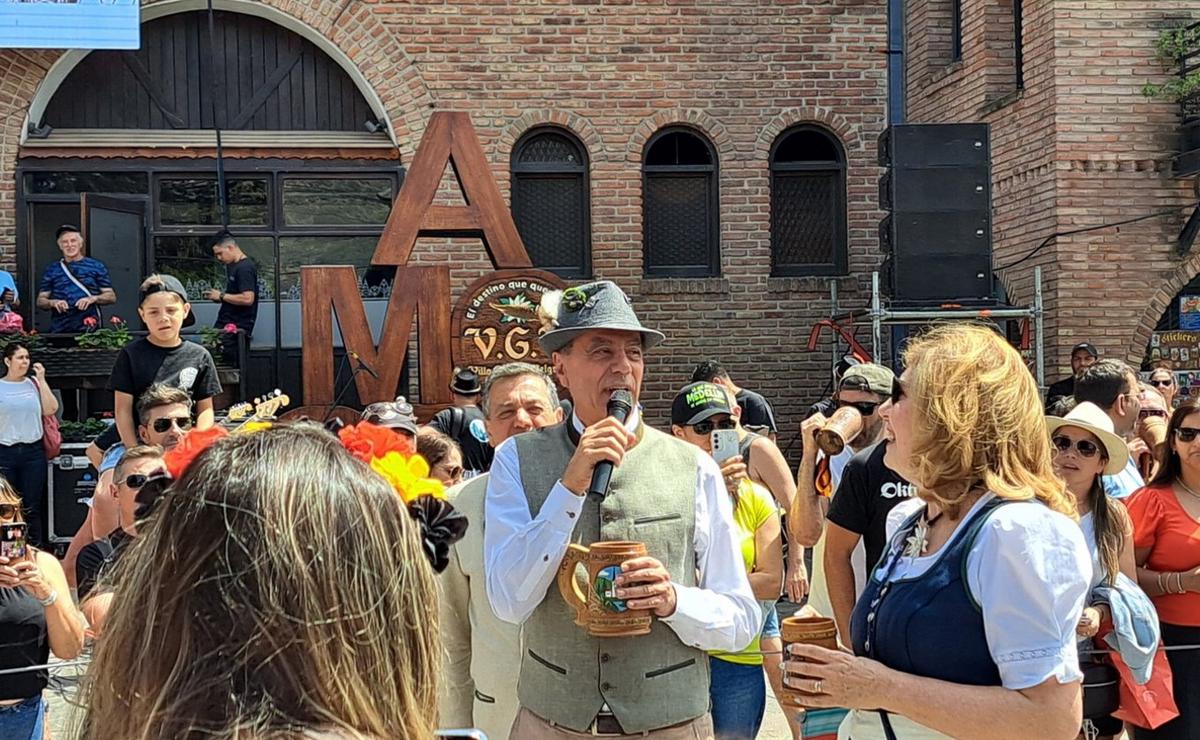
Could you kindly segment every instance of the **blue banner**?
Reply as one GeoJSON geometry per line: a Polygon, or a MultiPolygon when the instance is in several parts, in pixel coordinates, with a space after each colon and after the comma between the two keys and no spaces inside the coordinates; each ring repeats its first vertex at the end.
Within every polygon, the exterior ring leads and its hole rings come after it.
{"type": "Polygon", "coordinates": [[[140,21],[138,0],[0,0],[0,48],[107,49],[138,49],[140,44],[140,21]]]}

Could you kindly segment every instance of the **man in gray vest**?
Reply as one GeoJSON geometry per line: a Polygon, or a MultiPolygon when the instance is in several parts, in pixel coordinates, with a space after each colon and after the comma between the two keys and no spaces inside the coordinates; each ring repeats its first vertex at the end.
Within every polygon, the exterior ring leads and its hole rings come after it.
{"type": "Polygon", "coordinates": [[[644,425],[636,403],[642,383],[644,351],[663,341],[663,334],[641,326],[625,294],[613,282],[600,281],[546,296],[541,306],[552,327],[540,339],[561,385],[572,393],[573,413],[568,422],[514,437],[497,448],[486,493],[484,542],[486,590],[496,616],[524,627],[517,696],[521,707],[509,737],[530,740],[575,738],[577,733],[614,737],[712,738],[707,650],[742,651],[762,629],[762,615],[744,571],[729,498],[718,465],[699,449],[644,425]],[[630,609],[649,609],[654,616],[650,635],[596,638],[574,623],[575,614],[555,589],[550,589],[568,545],[618,540],[645,542],[649,555],[623,562],[615,595],[630,609]],[[635,407],[624,424],[607,415],[608,398],[619,389],[632,394],[635,407]],[[587,495],[595,466],[604,460],[615,466],[606,496],[587,495]]]}
{"type": "MultiPolygon", "coordinates": [[[[519,627],[496,618],[488,602],[484,580],[484,505],[488,476],[487,472],[447,491],[447,500],[471,522],[464,537],[451,547],[448,567],[438,576],[441,589],[441,634],[447,658],[440,688],[440,726],[445,729],[478,728],[496,740],[507,738],[519,707],[513,670],[520,659],[519,627]]],[[[489,444],[497,446],[517,434],[559,423],[564,419],[553,381],[537,367],[521,361],[495,367],[483,385],[481,399],[489,444]]]]}

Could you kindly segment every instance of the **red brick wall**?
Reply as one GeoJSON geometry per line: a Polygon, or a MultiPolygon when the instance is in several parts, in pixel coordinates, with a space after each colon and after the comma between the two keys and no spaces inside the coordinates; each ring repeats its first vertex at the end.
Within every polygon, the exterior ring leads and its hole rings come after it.
{"type": "Polygon", "coordinates": [[[1057,378],[1067,371],[1069,348],[1078,341],[1093,341],[1104,353],[1140,362],[1151,330],[1174,293],[1195,274],[1196,265],[1175,256],[1175,243],[1186,214],[1182,207],[1196,202],[1190,183],[1171,178],[1170,163],[1179,119],[1176,105],[1141,95],[1145,82],[1162,82],[1169,73],[1154,58],[1154,44],[1160,30],[1175,19],[1200,16],[1194,1],[1164,0],[1150,4],[1088,0],[1024,3],[1025,89],[1016,91],[1012,54],[1011,1],[963,0],[963,53],[961,62],[949,64],[932,52],[942,42],[936,33],[930,39],[928,19],[943,0],[910,0],[908,13],[907,102],[911,122],[987,121],[992,129],[995,264],[1002,267],[1027,254],[1048,236],[1170,209],[1172,215],[1122,227],[1058,238],[1019,266],[1000,273],[1016,300],[1031,301],[1033,266],[1042,266],[1047,300],[1048,377],[1057,378]]]}
{"type": "MultiPolygon", "coordinates": [[[[848,224],[850,276],[838,279],[843,307],[867,304],[870,272],[879,264],[875,142],[886,121],[886,4],[846,0],[778,3],[771,0],[699,0],[688,3],[636,3],[626,0],[563,3],[303,2],[272,0],[268,3],[307,23],[342,48],[382,98],[407,162],[432,109],[469,111],[507,198],[511,144],[530,126],[549,122],[569,128],[586,144],[589,158],[594,275],[616,280],[630,292],[644,321],[665,331],[670,339],[649,360],[645,398],[654,420],[665,421],[669,400],[698,360],[712,355],[726,361],[738,382],[774,400],[787,435],[797,430],[800,414],[820,394],[828,374],[828,344],[817,355],[802,352],[812,321],[829,314],[828,281],[823,278],[770,279],[768,151],[776,135],[794,123],[816,121],[838,135],[848,155],[848,224]],[[685,123],[709,136],[719,154],[721,277],[700,280],[642,280],[640,156],[645,142],[661,126],[685,123]]],[[[1,141],[6,142],[0,180],[0,243],[11,243],[13,140],[22,109],[54,54],[29,59],[17,52],[0,50],[0,79],[18,81],[0,84],[1,141]]],[[[431,240],[417,245],[415,262],[451,264],[456,293],[489,265],[481,245],[470,240],[431,240]]]]}

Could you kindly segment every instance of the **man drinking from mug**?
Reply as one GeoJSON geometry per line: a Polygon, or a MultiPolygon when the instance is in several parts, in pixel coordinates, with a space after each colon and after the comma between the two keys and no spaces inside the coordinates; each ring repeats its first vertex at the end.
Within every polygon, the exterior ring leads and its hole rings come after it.
{"type": "Polygon", "coordinates": [[[643,372],[643,353],[665,337],[641,325],[624,293],[613,282],[600,281],[546,296],[541,305],[557,321],[539,341],[553,363],[556,379],[573,395],[573,413],[568,422],[514,437],[497,448],[486,495],[484,544],[487,593],[497,617],[523,626],[524,641],[518,685],[519,712],[511,734],[524,740],[572,738],[578,733],[615,737],[712,738],[706,650],[740,651],[746,647],[761,630],[762,615],[744,571],[729,498],[717,464],[699,449],[643,425],[637,403],[643,372]],[[568,545],[619,540],[644,542],[648,556],[626,559],[616,580],[616,595],[631,610],[648,610],[654,615],[650,635],[594,638],[574,623],[575,612],[552,585],[568,545]],[[633,409],[623,423],[609,414],[609,401],[617,390],[632,395],[633,409]],[[595,469],[614,466],[606,495],[589,494],[595,469]]]}

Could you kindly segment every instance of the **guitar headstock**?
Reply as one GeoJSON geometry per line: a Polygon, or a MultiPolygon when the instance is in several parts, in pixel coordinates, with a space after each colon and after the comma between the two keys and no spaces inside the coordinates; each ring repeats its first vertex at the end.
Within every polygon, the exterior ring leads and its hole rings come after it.
{"type": "Polygon", "coordinates": [[[247,402],[240,402],[230,407],[226,413],[226,420],[230,422],[241,422],[254,413],[254,406],[247,402]]]}
{"type": "Polygon", "coordinates": [[[279,410],[290,404],[290,398],[279,389],[277,389],[266,395],[255,399],[252,419],[257,420],[266,420],[275,418],[279,410]]]}
{"type": "Polygon", "coordinates": [[[227,412],[226,424],[235,425],[239,428],[252,421],[267,421],[275,418],[280,410],[290,404],[290,398],[279,389],[276,389],[270,393],[256,398],[251,402],[241,402],[230,407],[227,412]]]}

